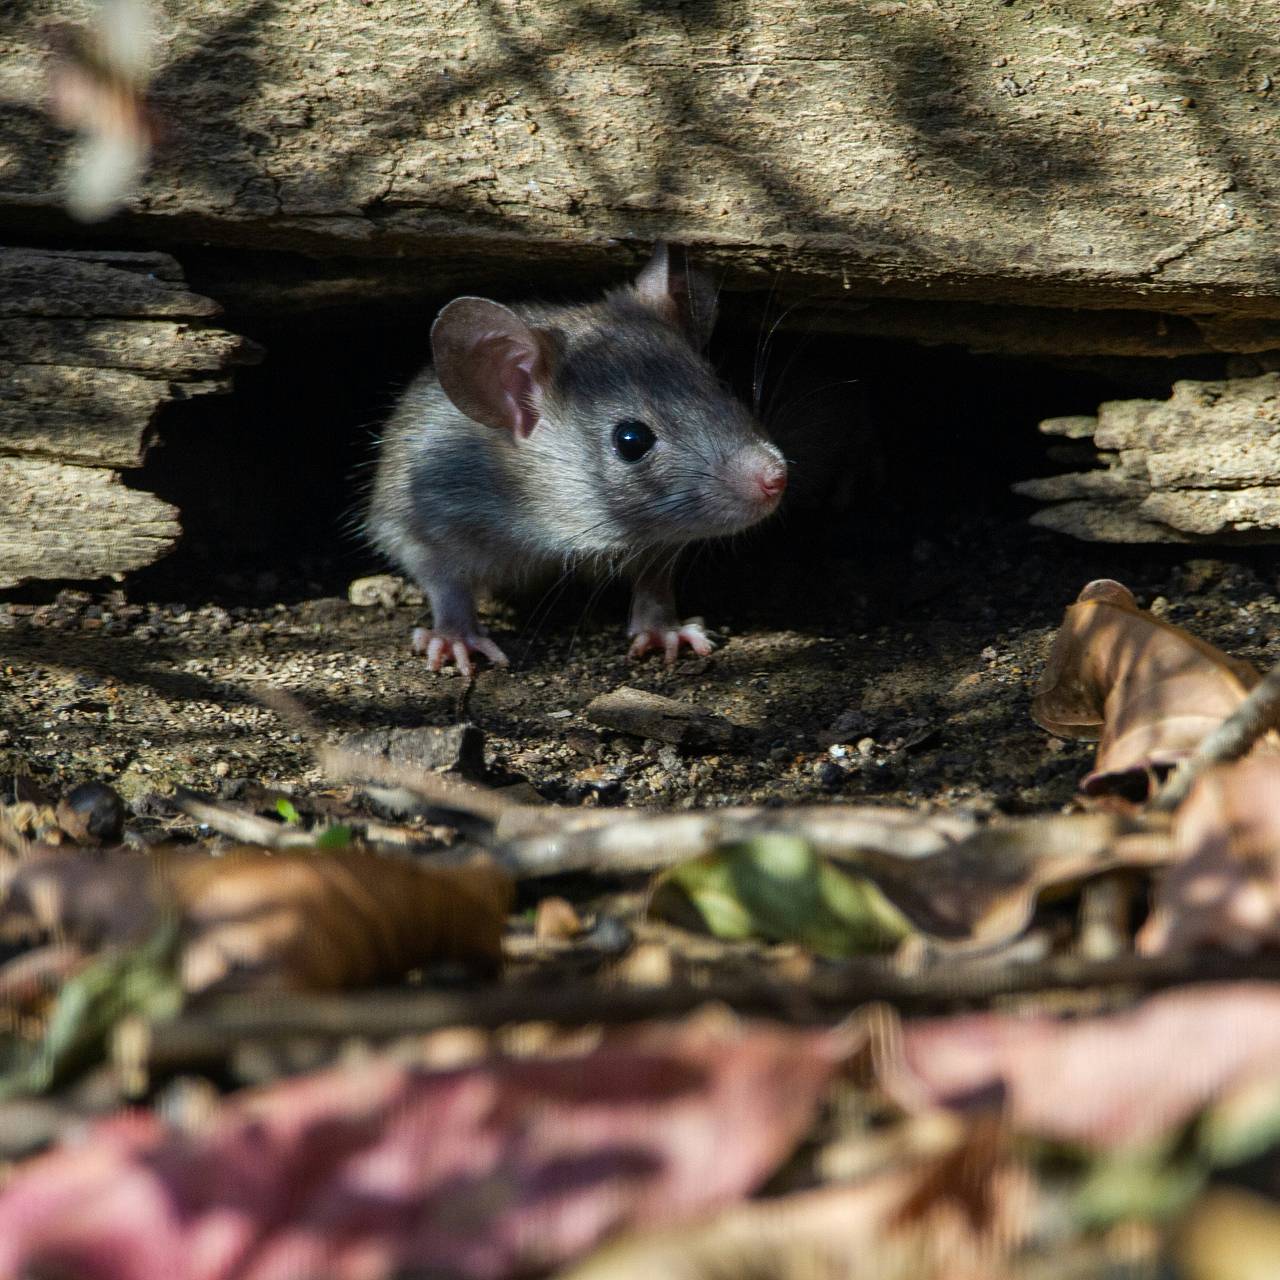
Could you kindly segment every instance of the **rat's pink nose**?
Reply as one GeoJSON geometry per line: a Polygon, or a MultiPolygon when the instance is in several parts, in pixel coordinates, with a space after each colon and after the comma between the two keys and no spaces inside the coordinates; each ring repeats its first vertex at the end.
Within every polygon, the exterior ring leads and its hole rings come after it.
{"type": "Polygon", "coordinates": [[[783,493],[787,484],[787,471],[785,463],[779,460],[768,459],[757,470],[754,477],[756,486],[763,497],[769,501],[776,501],[783,493]]]}

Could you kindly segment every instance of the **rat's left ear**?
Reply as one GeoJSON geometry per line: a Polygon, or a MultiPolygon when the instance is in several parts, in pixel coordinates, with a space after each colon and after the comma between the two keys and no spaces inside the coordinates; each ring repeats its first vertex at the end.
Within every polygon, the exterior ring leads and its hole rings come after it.
{"type": "Polygon", "coordinates": [[[717,307],[717,290],[709,277],[689,266],[684,248],[659,241],[655,246],[652,257],[636,278],[633,286],[636,297],[682,331],[696,348],[702,349],[708,342],[715,323],[717,307]]]}

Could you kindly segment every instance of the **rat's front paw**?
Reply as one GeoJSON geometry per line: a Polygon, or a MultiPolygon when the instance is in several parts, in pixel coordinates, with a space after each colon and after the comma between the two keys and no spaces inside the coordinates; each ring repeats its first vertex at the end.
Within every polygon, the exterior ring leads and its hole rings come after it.
{"type": "Polygon", "coordinates": [[[501,649],[486,635],[480,632],[463,635],[443,633],[419,626],[413,630],[411,640],[413,652],[426,655],[429,671],[438,672],[451,659],[464,678],[475,674],[470,654],[474,653],[482,655],[498,666],[508,666],[508,659],[501,649]]]}
{"type": "Polygon", "coordinates": [[[633,661],[652,651],[662,651],[666,665],[673,665],[676,661],[682,644],[687,646],[699,656],[709,655],[715,647],[699,619],[692,619],[685,624],[668,627],[647,627],[633,633],[633,638],[627,657],[633,661]]]}

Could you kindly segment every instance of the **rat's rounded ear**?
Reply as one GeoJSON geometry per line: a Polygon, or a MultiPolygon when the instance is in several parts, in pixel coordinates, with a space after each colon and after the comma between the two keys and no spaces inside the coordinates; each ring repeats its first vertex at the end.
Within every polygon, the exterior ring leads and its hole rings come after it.
{"type": "Polygon", "coordinates": [[[430,335],[436,372],[444,392],[459,410],[479,423],[527,437],[540,420],[544,392],[549,383],[551,346],[547,337],[529,326],[507,307],[480,297],[461,297],[444,306],[434,323],[430,335]]]}
{"type": "Polygon", "coordinates": [[[709,277],[689,266],[685,249],[660,241],[655,244],[653,255],[634,281],[633,290],[641,301],[683,332],[697,349],[705,348],[715,324],[717,308],[717,290],[709,277]]]}

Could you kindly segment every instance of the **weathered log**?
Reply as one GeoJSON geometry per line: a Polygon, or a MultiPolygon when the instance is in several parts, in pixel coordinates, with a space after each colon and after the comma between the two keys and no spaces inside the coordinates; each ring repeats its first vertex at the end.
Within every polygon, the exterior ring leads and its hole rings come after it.
{"type": "Polygon", "coordinates": [[[154,437],[159,413],[167,405],[199,394],[228,390],[230,366],[257,358],[255,344],[210,325],[219,305],[186,289],[178,263],[165,254],[0,249],[0,588],[32,578],[94,578],[150,564],[172,546],[181,531],[176,511],[153,495],[126,488],[112,468],[139,468],[154,437]]]}
{"type": "MultiPolygon", "coordinates": [[[[1280,91],[1274,86],[1275,0],[1196,6],[1081,0],[1069,6],[977,0],[894,0],[835,6],[816,0],[585,6],[566,0],[505,0],[461,7],[450,0],[381,0],[373,7],[316,5],[312,0],[179,0],[168,7],[151,100],[164,132],[154,166],[118,229],[159,244],[192,240],[328,254],[429,257],[436,291],[475,283],[477,263],[565,279],[617,266],[618,245],[668,236],[689,242],[726,269],[731,287],[781,286],[790,299],[937,298],[1049,307],[1122,308],[1280,320],[1280,223],[1269,214],[1280,202],[1280,91]]],[[[0,99],[6,99],[6,139],[0,146],[0,226],[55,228],[67,141],[40,110],[49,55],[40,18],[86,16],[87,0],[34,0],[0,51],[0,99]]]]}
{"type": "Polygon", "coordinates": [[[1280,373],[1271,372],[1255,377],[1210,382],[1180,381],[1168,401],[1120,401],[1101,404],[1097,417],[1050,418],[1040,424],[1041,432],[1076,439],[1090,437],[1099,450],[1099,469],[1026,481],[1014,486],[1019,494],[1058,504],[1032,516],[1031,522],[1092,541],[1148,542],[1218,540],[1280,541],[1280,373]]]}
{"type": "Polygon", "coordinates": [[[106,469],[0,456],[0,587],[15,585],[29,579],[91,579],[135,569],[155,561],[173,546],[181,533],[177,510],[152,494],[127,489],[116,472],[106,469]]]}

